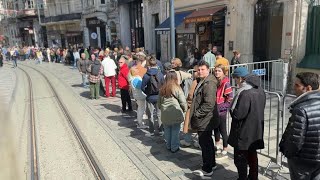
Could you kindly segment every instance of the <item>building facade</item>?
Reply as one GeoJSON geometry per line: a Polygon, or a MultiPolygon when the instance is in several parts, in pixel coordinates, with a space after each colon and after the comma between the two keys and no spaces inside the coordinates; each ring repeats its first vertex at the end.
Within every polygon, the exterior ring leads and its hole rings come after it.
{"type": "Polygon", "coordinates": [[[83,4],[83,9],[81,23],[81,28],[84,34],[84,47],[97,47],[104,48],[110,46],[112,41],[112,37],[119,37],[120,33],[119,28],[120,24],[119,23],[119,16],[117,2],[114,0],[85,0],[83,4]]]}
{"type": "Polygon", "coordinates": [[[39,18],[43,17],[44,13],[43,12],[43,1],[29,0],[25,1],[21,0],[2,0],[1,3],[2,9],[0,13],[1,15],[1,27],[2,39],[4,39],[4,44],[11,46],[43,46],[46,42],[46,29],[41,27],[39,22],[39,18]]]}
{"type": "MultiPolygon", "coordinates": [[[[193,51],[195,47],[201,50],[210,46],[218,46],[218,50],[222,52],[230,60],[233,55],[233,50],[237,50],[241,51],[243,63],[248,62],[282,59],[288,60],[293,57],[293,61],[297,62],[304,57],[306,36],[306,26],[308,10],[308,1],[302,0],[245,0],[241,1],[235,0],[200,0],[196,1],[192,0],[175,0],[176,42],[176,56],[186,60],[193,51]]],[[[168,1],[163,1],[143,0],[144,13],[145,49],[151,52],[158,53],[160,48],[161,54],[161,59],[165,61],[170,60],[170,41],[169,24],[165,22],[169,15],[169,5],[168,1]]]]}

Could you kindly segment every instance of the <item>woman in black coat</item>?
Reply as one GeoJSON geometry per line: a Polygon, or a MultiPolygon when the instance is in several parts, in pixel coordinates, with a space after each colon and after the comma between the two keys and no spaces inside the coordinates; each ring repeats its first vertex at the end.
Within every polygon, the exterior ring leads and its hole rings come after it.
{"type": "Polygon", "coordinates": [[[232,117],[231,129],[229,137],[228,142],[234,149],[234,162],[238,170],[239,180],[244,180],[251,179],[255,180],[258,179],[258,164],[257,149],[264,149],[263,133],[264,135],[264,110],[266,101],[266,97],[264,91],[260,86],[260,80],[258,76],[254,75],[249,75],[248,70],[244,67],[240,67],[234,70],[233,77],[240,88],[235,96],[230,109],[230,113],[232,117]],[[247,172],[247,168],[248,164],[250,168],[248,176],[247,172]]]}

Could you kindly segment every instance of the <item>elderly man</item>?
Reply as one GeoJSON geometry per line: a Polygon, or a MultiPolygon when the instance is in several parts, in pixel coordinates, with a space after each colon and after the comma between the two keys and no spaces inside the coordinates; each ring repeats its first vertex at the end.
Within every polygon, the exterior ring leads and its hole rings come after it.
{"type": "Polygon", "coordinates": [[[110,50],[107,48],[105,51],[105,56],[102,62],[102,64],[104,71],[105,89],[106,89],[105,94],[106,97],[108,97],[110,96],[109,89],[110,82],[111,80],[112,92],[112,97],[115,97],[116,91],[116,76],[115,78],[117,66],[114,61],[114,60],[110,58],[109,53],[110,55],[110,50]]]}

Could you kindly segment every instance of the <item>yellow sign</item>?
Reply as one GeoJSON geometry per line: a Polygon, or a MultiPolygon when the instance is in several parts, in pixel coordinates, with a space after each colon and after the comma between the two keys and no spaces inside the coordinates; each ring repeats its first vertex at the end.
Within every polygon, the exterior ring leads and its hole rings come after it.
{"type": "Polygon", "coordinates": [[[207,16],[203,17],[194,17],[186,18],[185,21],[186,24],[191,23],[195,23],[208,22],[212,21],[212,16],[207,16]]]}

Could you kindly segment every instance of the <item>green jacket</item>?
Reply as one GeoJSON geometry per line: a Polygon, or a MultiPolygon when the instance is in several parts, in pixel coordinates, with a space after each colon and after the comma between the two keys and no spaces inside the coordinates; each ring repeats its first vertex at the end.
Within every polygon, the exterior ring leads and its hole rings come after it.
{"type": "Polygon", "coordinates": [[[164,125],[171,125],[183,122],[184,120],[184,115],[187,109],[187,106],[186,99],[182,90],[179,86],[174,91],[173,89],[172,97],[168,98],[159,95],[159,98],[157,103],[160,108],[161,112],[161,120],[164,125]]]}

